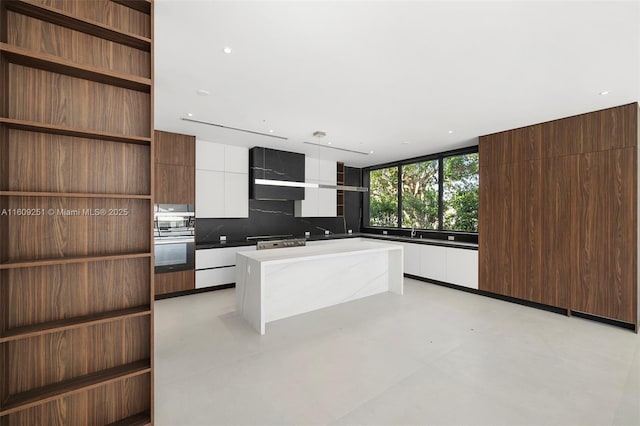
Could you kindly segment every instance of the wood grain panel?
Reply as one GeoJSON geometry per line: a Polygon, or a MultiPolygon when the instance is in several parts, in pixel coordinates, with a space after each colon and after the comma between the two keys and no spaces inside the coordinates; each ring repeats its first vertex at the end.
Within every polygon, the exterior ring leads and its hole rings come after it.
{"type": "Polygon", "coordinates": [[[573,156],[554,158],[541,162],[541,202],[539,206],[541,214],[541,225],[539,229],[542,243],[541,249],[540,280],[537,284],[538,288],[537,298],[532,300],[545,304],[565,308],[569,307],[568,297],[572,279],[571,258],[575,248],[572,244],[572,240],[578,233],[575,224],[572,205],[573,195],[572,185],[575,179],[575,173],[577,158],[573,156]]]}
{"type": "Polygon", "coordinates": [[[196,140],[195,136],[185,135],[155,130],[154,133],[154,147],[155,151],[154,158],[155,163],[189,166],[190,167],[195,167],[195,146],[196,140]]]}
{"type": "Polygon", "coordinates": [[[150,218],[150,205],[148,200],[124,199],[74,198],[32,197],[12,197],[7,197],[9,209],[42,209],[42,214],[29,216],[4,216],[7,223],[8,257],[12,260],[31,260],[63,257],[142,252],[150,252],[151,231],[148,226],[150,218]],[[95,210],[105,209],[96,216],[95,210]],[[93,213],[88,216],[86,209],[93,213]]]}
{"type": "Polygon", "coordinates": [[[524,219],[521,198],[519,193],[522,177],[517,164],[505,164],[489,171],[490,179],[485,178],[481,193],[489,189],[482,198],[482,213],[484,226],[480,240],[483,247],[480,254],[483,263],[479,285],[479,289],[506,295],[511,295],[513,291],[514,280],[521,280],[520,267],[520,243],[516,238],[522,238],[520,227],[524,219]],[[487,181],[493,186],[487,188],[487,181]]]}
{"type": "Polygon", "coordinates": [[[520,145],[521,155],[521,160],[524,161],[536,160],[542,157],[542,135],[543,125],[535,125],[514,130],[512,134],[513,139],[520,145]]]}
{"type": "Polygon", "coordinates": [[[147,374],[106,384],[100,387],[81,393],[73,394],[56,401],[51,402],[3,417],[2,426],[29,426],[43,424],[41,419],[47,419],[47,425],[57,424],[64,425],[105,425],[150,409],[151,380],[149,374],[147,374]]]}
{"type": "Polygon", "coordinates": [[[137,317],[107,323],[3,343],[1,349],[7,361],[6,367],[11,373],[10,377],[3,378],[8,381],[8,395],[3,395],[3,400],[12,395],[110,368],[146,359],[152,355],[149,350],[150,328],[149,317],[137,317]]]}
{"type": "Polygon", "coordinates": [[[519,191],[522,195],[523,208],[525,219],[520,226],[516,225],[519,231],[516,235],[520,235],[521,250],[519,252],[519,263],[522,267],[519,273],[519,279],[514,279],[514,288],[511,296],[519,298],[542,303],[542,256],[544,231],[542,222],[544,213],[541,208],[545,196],[542,185],[543,173],[543,160],[525,161],[520,169],[523,173],[523,191],[519,191]]]}
{"type": "Polygon", "coordinates": [[[150,147],[146,145],[128,144],[17,130],[9,130],[7,139],[0,141],[5,156],[7,173],[5,179],[0,184],[1,190],[18,191],[129,194],[150,195],[150,147]]]}
{"type": "Polygon", "coordinates": [[[138,136],[150,136],[150,94],[122,88],[13,64],[9,64],[9,72],[7,77],[9,88],[9,96],[8,117],[12,118],[80,128],[138,136]],[[99,99],[100,114],[93,113],[99,99]]]}
{"type": "Polygon", "coordinates": [[[73,15],[80,18],[98,22],[122,31],[131,33],[146,37],[150,37],[151,33],[151,23],[148,15],[120,4],[107,0],[76,1],[62,0],[33,0],[33,2],[52,7],[73,15]]]}
{"type": "Polygon", "coordinates": [[[169,204],[195,204],[195,168],[185,166],[157,163],[155,166],[155,202],[169,204]]]}
{"type": "Polygon", "coordinates": [[[514,133],[518,135],[519,129],[516,129],[484,136],[480,138],[479,147],[479,157],[481,162],[484,155],[486,164],[495,166],[499,165],[516,163],[523,160],[524,156],[525,144],[518,139],[514,139],[514,133]]]}
{"type": "Polygon", "coordinates": [[[493,248],[497,243],[493,229],[493,213],[495,202],[495,188],[494,177],[493,168],[485,166],[488,162],[482,162],[482,146],[489,146],[481,139],[479,144],[480,154],[479,181],[479,199],[478,232],[479,280],[479,290],[491,291],[495,279],[494,275],[495,269],[493,266],[496,256],[493,255],[493,248]]]}
{"type": "Polygon", "coordinates": [[[166,273],[155,274],[154,283],[156,295],[195,289],[195,270],[188,270],[186,271],[182,271],[166,273]]]}
{"type": "Polygon", "coordinates": [[[612,310],[609,305],[611,301],[607,300],[611,285],[611,243],[610,232],[612,227],[611,206],[612,199],[610,178],[612,171],[609,151],[586,153],[580,156],[578,167],[578,179],[576,199],[578,215],[578,231],[580,238],[577,278],[573,283],[571,301],[572,299],[572,310],[605,316],[612,310]]]}
{"type": "Polygon", "coordinates": [[[44,267],[11,269],[0,271],[0,304],[3,308],[2,324],[0,324],[0,331],[4,332],[13,328],[70,318],[150,304],[150,275],[148,259],[125,259],[121,260],[64,265],[53,265],[44,267]],[[109,283],[109,291],[105,291],[105,283],[109,283]]]}
{"type": "Polygon", "coordinates": [[[8,12],[8,44],[29,49],[41,53],[50,54],[73,61],[79,64],[95,66],[118,72],[149,78],[150,74],[150,52],[148,52],[73,30],[13,12],[8,12]]]}
{"type": "Polygon", "coordinates": [[[608,301],[606,305],[608,309],[608,317],[631,323],[635,322],[637,318],[637,304],[635,303],[637,287],[637,215],[636,211],[637,201],[637,155],[636,148],[627,148],[611,150],[612,179],[611,230],[611,283],[609,287],[608,301]]]}

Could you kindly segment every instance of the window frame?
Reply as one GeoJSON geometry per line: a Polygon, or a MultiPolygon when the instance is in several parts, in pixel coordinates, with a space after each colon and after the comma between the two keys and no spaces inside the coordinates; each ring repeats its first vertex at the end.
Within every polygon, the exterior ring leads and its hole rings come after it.
{"type": "Polygon", "coordinates": [[[468,154],[479,153],[478,145],[473,145],[468,147],[422,156],[386,163],[371,166],[362,169],[363,185],[370,189],[370,172],[374,170],[396,167],[398,168],[398,186],[397,190],[398,196],[398,222],[395,227],[389,227],[370,225],[370,199],[369,192],[365,193],[363,197],[363,208],[362,221],[361,225],[363,232],[384,233],[385,230],[389,234],[403,235],[412,228],[402,227],[402,166],[415,163],[438,160],[438,229],[434,230],[428,229],[416,229],[423,238],[447,239],[448,236],[453,235],[457,241],[473,242],[477,243],[478,232],[448,230],[444,229],[444,159],[448,157],[458,156],[468,154]]]}

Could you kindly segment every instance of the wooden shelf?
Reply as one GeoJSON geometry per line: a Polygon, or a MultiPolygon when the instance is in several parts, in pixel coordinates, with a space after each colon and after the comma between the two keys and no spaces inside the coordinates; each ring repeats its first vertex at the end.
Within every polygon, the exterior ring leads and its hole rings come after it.
{"type": "MultiPolygon", "coordinates": [[[[133,90],[141,92],[150,93],[151,87],[151,80],[147,78],[128,74],[124,74],[89,65],[82,65],[75,62],[52,55],[37,53],[30,50],[17,47],[4,43],[0,43],[0,51],[9,62],[29,67],[35,68],[79,78],[133,90]]],[[[14,2],[7,2],[10,4],[14,2]]]]}
{"type": "Polygon", "coordinates": [[[126,143],[141,144],[150,145],[151,137],[130,136],[114,133],[89,130],[75,128],[23,120],[0,117],[0,124],[8,128],[13,129],[61,135],[84,138],[126,143]]]}
{"type": "Polygon", "coordinates": [[[6,9],[19,13],[44,21],[105,39],[149,52],[151,51],[151,39],[134,34],[118,30],[103,24],[86,19],[82,19],[58,9],[40,4],[27,0],[21,0],[17,1],[6,1],[6,9]]]}
{"type": "Polygon", "coordinates": [[[146,14],[150,14],[151,10],[151,2],[147,0],[112,0],[112,2],[117,3],[146,14]]]}
{"type": "Polygon", "coordinates": [[[120,199],[151,199],[151,195],[130,194],[84,193],[53,192],[39,192],[17,191],[0,191],[0,196],[13,196],[36,197],[50,197],[73,198],[97,198],[120,199]]]}
{"type": "Polygon", "coordinates": [[[144,412],[126,418],[116,422],[108,424],[107,426],[143,426],[151,424],[150,416],[150,412],[144,412]]]}
{"type": "Polygon", "coordinates": [[[108,383],[148,373],[151,371],[149,358],[146,360],[137,362],[116,367],[38,388],[9,396],[2,404],[0,411],[0,417],[5,415],[21,410],[42,404],[75,393],[98,387],[108,383]]]}
{"type": "Polygon", "coordinates": [[[27,338],[50,333],[58,332],[81,327],[103,323],[141,316],[150,315],[151,311],[149,305],[144,305],[131,308],[89,315],[78,317],[52,321],[40,324],[13,328],[0,336],[0,343],[27,338]]]}
{"type": "Polygon", "coordinates": [[[83,263],[103,261],[129,259],[151,257],[152,253],[148,252],[143,253],[118,254],[114,255],[88,256],[82,256],[62,258],[37,260],[19,261],[8,261],[0,264],[0,270],[5,269],[9,269],[55,265],[59,265],[77,263],[83,263]]]}

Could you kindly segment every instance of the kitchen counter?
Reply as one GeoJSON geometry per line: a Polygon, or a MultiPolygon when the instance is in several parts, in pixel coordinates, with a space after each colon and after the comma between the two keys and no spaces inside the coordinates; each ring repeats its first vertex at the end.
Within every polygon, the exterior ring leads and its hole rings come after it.
{"type": "MultiPolygon", "coordinates": [[[[354,233],[350,234],[313,235],[305,239],[308,241],[319,241],[341,239],[356,238],[358,237],[400,242],[419,244],[466,249],[473,250],[478,250],[478,244],[454,241],[436,239],[418,238],[413,238],[401,236],[387,235],[364,233],[354,233]]],[[[205,242],[196,244],[196,249],[208,249],[230,247],[236,247],[256,245],[256,240],[231,240],[224,242],[205,242]]]]}
{"type": "Polygon", "coordinates": [[[337,242],[333,244],[305,246],[268,250],[238,252],[237,256],[236,271],[236,307],[241,316],[261,334],[265,334],[265,323],[388,291],[403,295],[403,246],[381,242],[357,240],[337,242]]]}

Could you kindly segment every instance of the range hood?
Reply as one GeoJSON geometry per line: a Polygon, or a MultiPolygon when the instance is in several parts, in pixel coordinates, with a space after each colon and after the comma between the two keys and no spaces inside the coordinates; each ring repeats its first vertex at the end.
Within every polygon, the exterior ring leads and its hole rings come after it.
{"type": "Polygon", "coordinates": [[[249,156],[250,166],[249,174],[250,182],[250,198],[258,200],[304,200],[305,170],[305,155],[291,152],[261,147],[250,148],[249,156]]]}

